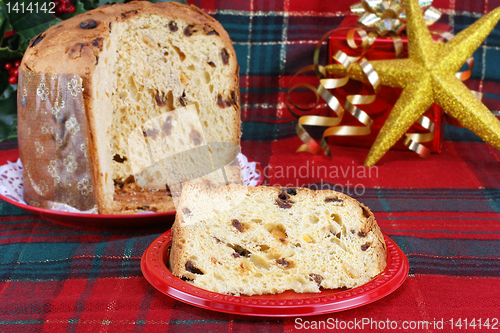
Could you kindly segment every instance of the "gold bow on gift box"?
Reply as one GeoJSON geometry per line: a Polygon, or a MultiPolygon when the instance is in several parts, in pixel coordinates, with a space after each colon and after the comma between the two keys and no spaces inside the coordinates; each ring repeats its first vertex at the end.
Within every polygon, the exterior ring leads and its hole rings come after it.
{"type": "MultiPolygon", "coordinates": [[[[381,37],[389,33],[394,33],[398,35],[406,28],[406,12],[401,0],[384,1],[380,0],[365,0],[350,6],[351,12],[359,16],[358,24],[365,28],[375,30],[381,37]]],[[[432,6],[431,7],[433,0],[419,0],[418,4],[422,10],[425,22],[428,26],[434,24],[441,16],[441,12],[432,6]]]]}
{"type": "MultiPolygon", "coordinates": [[[[318,88],[305,84],[299,84],[289,90],[288,106],[291,113],[298,118],[297,133],[305,143],[298,151],[309,151],[317,154],[322,152],[332,156],[324,137],[331,135],[352,135],[352,129],[335,128],[348,126],[338,126],[345,110],[352,114],[366,127],[370,127],[371,121],[364,112],[353,104],[368,104],[375,97],[358,95],[348,96],[344,106],[327,90],[340,87],[350,78],[371,83],[375,93],[379,84],[403,88],[403,92],[390,113],[368,155],[364,165],[373,165],[406,133],[405,145],[425,157],[429,150],[419,143],[432,138],[432,124],[425,120],[423,113],[435,102],[468,128],[496,148],[500,150],[500,123],[472,92],[461,81],[469,77],[471,69],[466,72],[457,72],[466,61],[472,67],[471,56],[494,27],[500,18],[500,8],[496,9],[446,43],[433,41],[421,8],[422,1],[412,0],[404,0],[405,16],[398,15],[394,20],[406,19],[408,42],[408,59],[381,60],[368,62],[361,57],[353,58],[340,51],[333,57],[339,63],[325,66],[319,66],[319,48],[333,31],[328,32],[319,42],[315,54],[314,65],[301,70],[297,75],[307,70],[314,70],[320,81],[318,88]],[[316,94],[318,103],[320,95],[337,116],[335,117],[322,117],[315,115],[300,116],[292,110],[290,104],[297,108],[290,98],[290,93],[298,87],[308,88],[316,94]],[[320,145],[311,137],[302,125],[330,126],[323,135],[320,145]],[[429,130],[431,135],[421,135],[415,142],[407,131],[416,121],[429,130]],[[329,79],[326,75],[339,75],[343,78],[329,79]]],[[[364,51],[370,46],[370,33],[362,30],[360,34],[364,51]]],[[[379,10],[383,15],[391,7],[390,3],[372,0],[372,4],[379,3],[383,11],[379,10]]],[[[423,6],[426,13],[430,8],[423,6]]]]}

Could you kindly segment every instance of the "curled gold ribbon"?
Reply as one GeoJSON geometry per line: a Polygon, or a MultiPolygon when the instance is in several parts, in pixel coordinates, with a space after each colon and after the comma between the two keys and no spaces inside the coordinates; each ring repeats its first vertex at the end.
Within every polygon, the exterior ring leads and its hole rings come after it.
{"type": "MultiPolygon", "coordinates": [[[[340,88],[350,80],[347,76],[340,78],[326,78],[329,66],[319,66],[319,56],[321,45],[335,30],[330,30],[318,42],[314,56],[314,65],[305,67],[296,73],[289,84],[287,104],[290,113],[299,120],[295,130],[304,143],[297,151],[307,151],[316,154],[323,152],[331,158],[331,152],[325,138],[329,136],[355,136],[371,134],[371,126],[373,121],[367,113],[360,109],[356,105],[373,103],[380,86],[380,80],[370,63],[365,59],[350,56],[339,50],[333,57],[346,72],[351,64],[360,60],[361,69],[366,75],[375,93],[368,95],[355,94],[347,96],[344,105],[328,90],[340,88]],[[296,105],[291,98],[291,93],[298,88],[306,88],[315,94],[317,103],[311,108],[306,108],[296,105]],[[292,107],[302,111],[308,111],[317,106],[320,96],[334,114],[334,117],[328,117],[313,115],[299,116],[292,107]],[[320,82],[316,88],[308,84],[299,84],[290,88],[290,84],[296,76],[313,69],[320,82]],[[329,127],[324,132],[319,144],[309,134],[304,127],[305,125],[329,127]],[[355,126],[339,125],[346,111],[355,117],[363,126],[355,126]]],[[[355,31],[348,31],[353,48],[361,47],[365,52],[373,44],[374,38],[370,38],[364,31],[355,31]],[[354,36],[356,32],[360,35],[362,42],[358,46],[354,41],[354,36]]]]}
{"type": "Polygon", "coordinates": [[[435,125],[427,116],[422,116],[415,122],[428,131],[428,133],[406,133],[403,143],[409,150],[413,151],[422,157],[426,158],[430,154],[431,150],[421,143],[432,141],[436,130],[435,125]]]}
{"type": "MultiPolygon", "coordinates": [[[[296,73],[289,82],[288,91],[287,106],[291,114],[298,119],[296,130],[297,134],[304,143],[298,148],[297,152],[306,151],[315,154],[323,153],[331,159],[332,153],[325,139],[329,136],[360,136],[370,134],[373,120],[367,113],[356,106],[370,104],[375,100],[380,86],[379,78],[369,61],[363,57],[373,44],[377,36],[372,32],[367,32],[362,29],[350,29],[347,34],[347,43],[351,49],[361,49],[361,54],[357,56],[350,56],[339,50],[333,56],[333,60],[339,63],[323,66],[319,65],[319,57],[322,44],[337,30],[333,29],[324,34],[317,44],[314,54],[314,64],[303,68],[296,73]],[[358,62],[374,92],[373,94],[357,94],[347,96],[344,105],[328,90],[335,90],[347,84],[348,80],[347,72],[351,64],[358,62]],[[311,107],[303,107],[294,103],[291,97],[291,93],[301,87],[314,93],[317,102],[311,107]],[[310,84],[302,83],[289,87],[296,77],[308,71],[314,71],[320,82],[316,88],[310,84]],[[320,116],[318,114],[300,115],[292,110],[294,108],[301,111],[310,111],[317,107],[321,98],[327,105],[333,116],[320,116]],[[318,126],[327,127],[318,143],[303,126],[318,126]],[[361,126],[340,125],[346,110],[359,122],[361,126]],[[327,78],[333,73],[338,73],[339,69],[344,75],[339,78],[327,78]],[[356,34],[360,39],[360,43],[355,42],[356,34]]],[[[404,144],[411,150],[425,158],[431,151],[421,143],[434,140],[435,126],[429,118],[423,116],[416,123],[430,132],[426,133],[406,133],[404,144]]],[[[400,37],[392,33],[388,35],[393,39],[396,57],[401,57],[403,52],[403,44],[400,37]]],[[[467,77],[467,73],[462,73],[463,77],[467,77]]]]}
{"type": "Polygon", "coordinates": [[[390,36],[393,41],[394,48],[395,50],[395,54],[396,58],[402,58],[403,54],[404,46],[401,37],[392,33],[387,34],[390,36]]]}

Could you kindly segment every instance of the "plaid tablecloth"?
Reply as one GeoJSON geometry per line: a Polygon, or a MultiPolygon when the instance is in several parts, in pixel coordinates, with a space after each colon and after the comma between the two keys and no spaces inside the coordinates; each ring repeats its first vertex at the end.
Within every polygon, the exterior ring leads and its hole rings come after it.
{"type": "MultiPolygon", "coordinates": [[[[295,121],[285,107],[286,89],[289,79],[297,70],[311,62],[316,41],[324,32],[337,26],[355,1],[288,0],[282,1],[197,1],[192,2],[217,18],[227,30],[233,40],[241,69],[243,136],[243,153],[262,164],[268,185],[323,187],[330,186],[354,196],[372,209],[382,230],[402,248],[410,261],[410,275],[404,284],[392,294],[374,303],[340,313],[298,318],[259,318],[225,314],[197,308],[174,300],[155,290],[143,277],[140,270],[140,259],[143,252],[156,237],[165,231],[166,226],[128,230],[88,230],[61,226],[29,214],[0,200],[0,332],[281,332],[302,331],[334,322],[345,322],[344,331],[388,331],[382,322],[412,331],[440,332],[465,330],[465,319],[469,330],[486,332],[500,326],[500,153],[466,130],[447,125],[443,152],[422,160],[411,152],[389,151],[370,174],[359,172],[368,150],[361,148],[334,147],[334,160],[295,151],[301,142],[295,135],[295,121]],[[360,326],[362,320],[369,320],[370,326],[360,326]],[[475,329],[469,325],[474,319],[475,329]],[[487,319],[490,327],[483,326],[487,319]]],[[[467,85],[486,94],[485,104],[492,110],[499,110],[500,58],[500,25],[475,53],[476,67],[467,85]]],[[[445,13],[439,22],[451,24],[457,33],[500,4],[499,0],[460,1],[435,0],[433,5],[445,13]]],[[[15,154],[15,142],[0,143],[0,155],[15,154]]]]}

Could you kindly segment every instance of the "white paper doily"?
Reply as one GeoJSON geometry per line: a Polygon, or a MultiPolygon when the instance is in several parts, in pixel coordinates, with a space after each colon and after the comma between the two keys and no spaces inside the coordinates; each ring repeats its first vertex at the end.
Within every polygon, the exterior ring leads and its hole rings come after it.
{"type": "MultiPolygon", "coordinates": [[[[20,159],[15,162],[9,162],[5,165],[0,166],[0,195],[1,195],[13,201],[27,205],[23,198],[23,166],[20,159]]],[[[243,181],[245,185],[251,186],[255,186],[259,183],[262,176],[264,176],[257,172],[256,162],[250,162],[246,156],[240,153],[236,156],[241,167],[243,181]]],[[[65,204],[54,204],[53,210],[72,212],[89,213],[96,213],[92,211],[87,211],[83,212],[76,209],[65,204]]]]}
{"type": "Polygon", "coordinates": [[[20,158],[16,162],[12,162],[8,161],[6,165],[0,166],[0,195],[17,202],[21,203],[26,204],[23,199],[23,168],[20,158]]]}

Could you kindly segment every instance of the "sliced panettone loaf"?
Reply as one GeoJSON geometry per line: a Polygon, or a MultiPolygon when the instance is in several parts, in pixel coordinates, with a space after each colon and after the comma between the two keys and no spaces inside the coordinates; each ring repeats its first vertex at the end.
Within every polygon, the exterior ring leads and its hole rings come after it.
{"type": "Polygon", "coordinates": [[[320,287],[330,289],[346,287],[351,288],[364,284],[383,271],[386,265],[386,248],[383,236],[370,210],[355,200],[343,194],[329,190],[317,191],[301,188],[250,187],[239,185],[232,185],[209,191],[199,184],[188,184],[183,189],[173,229],[170,265],[173,274],[199,287],[220,293],[248,295],[278,293],[288,290],[299,292],[319,292],[320,287]]]}
{"type": "MultiPolygon", "coordinates": [[[[230,38],[219,22],[196,7],[173,3],[136,1],[123,4],[104,6],[64,21],[31,40],[20,69],[26,74],[46,73],[46,86],[60,75],[75,74],[81,77],[84,110],[88,133],[89,156],[87,164],[91,164],[93,183],[91,195],[95,194],[99,213],[134,213],[142,210],[167,211],[175,209],[166,185],[165,168],[160,164],[146,171],[142,178],[154,176],[158,186],[153,189],[142,188],[133,174],[131,148],[142,155],[134,158],[149,160],[152,153],[143,147],[129,147],[131,135],[143,134],[147,144],[153,134],[144,128],[144,124],[173,110],[191,106],[196,108],[206,142],[229,142],[239,145],[240,135],[239,84],[239,68],[230,38]]],[[[47,156],[51,151],[48,146],[55,146],[56,135],[52,139],[45,135],[36,138],[34,127],[25,126],[31,135],[20,140],[21,157],[25,160],[34,159],[33,149],[35,141],[45,145],[44,160],[32,161],[41,164],[57,158],[47,156]]],[[[53,178],[43,179],[35,170],[29,175],[33,183],[49,184],[48,191],[25,193],[25,197],[53,202],[59,199],[46,197],[59,190],[52,191],[53,178]],[[45,194],[45,198],[39,198],[40,193],[45,194]]],[[[37,101],[36,107],[49,108],[32,111],[39,118],[50,113],[51,104],[57,106],[58,94],[47,90],[48,97],[42,104],[37,101]]],[[[192,131],[176,141],[179,148],[203,144],[192,131]]],[[[46,122],[63,131],[64,127],[60,120],[51,118],[46,122]]],[[[64,133],[58,136],[64,140],[58,147],[68,147],[66,140],[71,140],[71,135],[64,133]]],[[[21,121],[40,122],[20,115],[21,121]]],[[[169,129],[166,122],[162,135],[169,135],[169,129]]],[[[54,155],[68,155],[72,151],[64,151],[54,155]]],[[[62,113],[70,111],[67,106],[60,108],[62,113]]],[[[36,96],[36,90],[27,94],[36,96]]]]}

